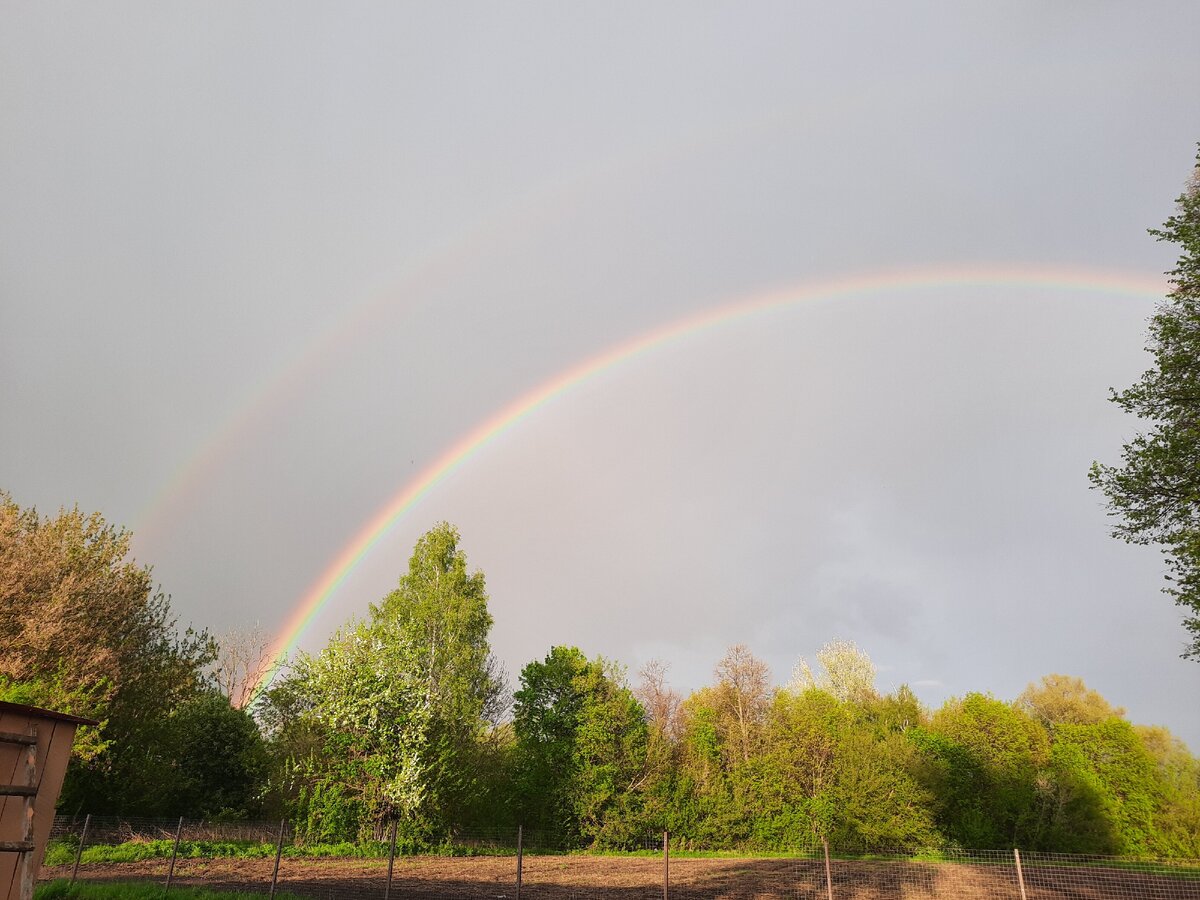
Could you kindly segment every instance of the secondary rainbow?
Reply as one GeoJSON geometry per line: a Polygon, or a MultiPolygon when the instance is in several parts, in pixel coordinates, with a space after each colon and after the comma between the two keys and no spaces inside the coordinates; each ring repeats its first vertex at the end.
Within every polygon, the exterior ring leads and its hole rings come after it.
{"type": "Polygon", "coordinates": [[[309,625],[361,561],[379,544],[398,520],[448,476],[501,435],[551,401],[593,377],[635,357],[718,326],[808,302],[827,301],[881,292],[920,288],[1005,286],[1044,288],[1161,298],[1167,289],[1166,281],[1089,268],[979,267],[899,270],[774,290],[742,298],[660,326],[626,340],[564,370],[520,396],[468,431],[399,491],[367,521],[332,560],[302,598],[274,640],[271,651],[276,661],[257,685],[256,695],[268,686],[309,625]]]}

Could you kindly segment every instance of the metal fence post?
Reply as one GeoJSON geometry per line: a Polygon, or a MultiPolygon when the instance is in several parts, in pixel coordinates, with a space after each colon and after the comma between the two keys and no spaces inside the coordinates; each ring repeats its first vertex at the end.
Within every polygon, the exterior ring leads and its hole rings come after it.
{"type": "Polygon", "coordinates": [[[391,885],[392,885],[393,871],[397,837],[397,821],[393,818],[390,834],[389,854],[386,885],[385,887],[384,900],[389,900],[391,885]]]}
{"type": "Polygon", "coordinates": [[[1023,878],[1023,874],[1021,861],[1018,849],[1014,847],[1013,851],[1016,867],[1016,871],[1020,892],[1021,900],[1027,900],[1026,890],[1023,878]]]}
{"type": "Polygon", "coordinates": [[[669,890],[669,830],[663,830],[663,859],[664,863],[663,878],[663,900],[668,900],[669,890]]]}
{"type": "Polygon", "coordinates": [[[177,856],[179,847],[184,819],[181,815],[177,827],[175,836],[173,850],[168,872],[164,887],[165,890],[169,890],[175,869],[177,856]]]}
{"type": "Polygon", "coordinates": [[[828,900],[833,900],[832,880],[829,850],[827,838],[822,835],[822,841],[824,857],[827,891],[827,896],[828,900]]]}
{"type": "Polygon", "coordinates": [[[523,825],[518,825],[517,846],[516,881],[516,900],[520,900],[522,881],[523,855],[523,825]]]}
{"type": "Polygon", "coordinates": [[[277,845],[277,851],[275,859],[269,896],[273,899],[276,892],[277,880],[282,852],[285,827],[285,820],[281,820],[279,830],[277,845]]]}
{"type": "Polygon", "coordinates": [[[70,880],[71,884],[75,883],[82,854],[86,840],[90,823],[90,814],[86,815],[78,847],[71,878],[70,880]]]}

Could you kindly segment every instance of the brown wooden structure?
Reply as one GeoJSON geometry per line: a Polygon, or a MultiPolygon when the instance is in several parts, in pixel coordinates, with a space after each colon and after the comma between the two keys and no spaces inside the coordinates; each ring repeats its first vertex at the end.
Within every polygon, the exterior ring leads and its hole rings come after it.
{"type": "Polygon", "coordinates": [[[49,836],[75,733],[79,725],[96,725],[95,721],[35,707],[0,701],[0,900],[30,900],[49,836]]]}

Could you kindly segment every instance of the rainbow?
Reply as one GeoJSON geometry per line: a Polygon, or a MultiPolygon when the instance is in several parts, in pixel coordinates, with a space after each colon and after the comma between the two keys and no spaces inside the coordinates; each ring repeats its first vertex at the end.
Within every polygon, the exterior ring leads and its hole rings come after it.
{"type": "Polygon", "coordinates": [[[386,291],[357,302],[335,323],[247,389],[224,416],[220,425],[179,464],[135,515],[132,530],[142,540],[159,536],[172,525],[173,514],[206,483],[206,476],[237,449],[238,439],[259,422],[264,411],[282,402],[290,393],[299,393],[304,382],[367,333],[377,317],[403,299],[413,306],[427,302],[435,290],[449,283],[470,263],[489,249],[496,249],[514,234],[529,234],[562,218],[565,211],[577,206],[582,196],[629,177],[632,170],[675,158],[683,151],[719,139],[775,127],[778,116],[756,117],[737,125],[686,134],[660,147],[638,147],[632,153],[595,160],[581,169],[556,178],[548,178],[514,202],[483,217],[443,243],[425,249],[408,263],[396,284],[386,291]]]}
{"type": "Polygon", "coordinates": [[[133,530],[143,540],[164,531],[171,523],[171,513],[205,484],[205,477],[237,448],[237,438],[252,429],[267,409],[282,402],[289,393],[299,393],[302,383],[366,333],[374,319],[402,298],[414,306],[426,301],[436,288],[448,282],[467,263],[508,230],[519,230],[548,204],[541,200],[541,206],[531,204],[530,210],[482,222],[460,238],[426,251],[410,268],[393,289],[357,304],[331,328],[325,330],[245,392],[216,428],[172,473],[135,516],[133,530]]]}
{"type": "Polygon", "coordinates": [[[564,370],[510,402],[463,435],[398,492],[369,519],[331,561],[301,599],[280,630],[270,650],[276,661],[256,686],[256,696],[268,687],[312,621],[356,568],[413,506],[502,434],[510,430],[551,401],[601,373],[641,355],[723,325],[805,303],[841,299],[887,291],[923,288],[1011,286],[1162,298],[1167,282],[1110,271],[1053,267],[978,267],[938,268],[891,271],[769,291],[735,300],[660,326],[630,338],[564,370]]]}
{"type": "Polygon", "coordinates": [[[182,507],[188,496],[200,491],[212,470],[238,449],[238,438],[258,424],[264,411],[281,403],[291,393],[300,393],[304,382],[367,334],[377,317],[403,300],[413,307],[427,303],[436,290],[450,283],[471,262],[512,235],[534,233],[538,227],[557,220],[579,200],[577,196],[621,174],[646,155],[639,152],[628,161],[606,159],[564,178],[549,179],[514,203],[476,221],[445,242],[428,248],[410,261],[394,286],[352,305],[344,316],[248,388],[225,415],[220,425],[192,451],[135,515],[132,530],[142,540],[163,533],[172,523],[172,513],[182,507]]]}

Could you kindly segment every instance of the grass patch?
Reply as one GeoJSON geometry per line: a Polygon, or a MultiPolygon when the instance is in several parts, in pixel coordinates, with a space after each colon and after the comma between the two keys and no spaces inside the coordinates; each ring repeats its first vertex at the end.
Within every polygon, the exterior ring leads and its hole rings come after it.
{"type": "MultiPolygon", "coordinates": [[[[678,849],[672,845],[669,858],[674,859],[808,859],[815,858],[821,854],[821,849],[814,850],[736,850],[678,849]]],[[[626,850],[602,848],[570,851],[570,854],[600,856],[648,858],[662,858],[662,848],[650,849],[626,850]]]]}
{"type": "MultiPolygon", "coordinates": [[[[81,863],[128,863],[154,859],[169,859],[174,849],[174,841],[169,839],[134,840],[116,844],[97,844],[84,847],[81,863]]],[[[250,841],[228,840],[220,841],[206,840],[180,841],[178,859],[208,859],[227,858],[240,859],[273,858],[276,852],[276,844],[250,841]]],[[[283,853],[284,858],[307,858],[314,859],[337,858],[378,859],[388,857],[388,844],[381,842],[344,842],[295,845],[284,845],[283,853]]],[[[498,856],[515,855],[515,849],[511,848],[446,843],[432,846],[397,846],[397,856],[429,855],[447,857],[498,856]]],[[[70,840],[55,840],[48,843],[43,863],[48,866],[73,864],[78,844],[70,840]]]]}
{"type": "MultiPolygon", "coordinates": [[[[162,900],[166,894],[162,885],[155,883],[90,883],[78,882],[73,885],[65,878],[37,886],[34,893],[34,900],[162,900]]],[[[261,894],[209,890],[204,888],[175,886],[171,888],[169,895],[173,900],[246,900],[250,898],[261,898],[261,894]]],[[[295,895],[277,892],[275,896],[284,900],[302,900],[295,895]]]]}

